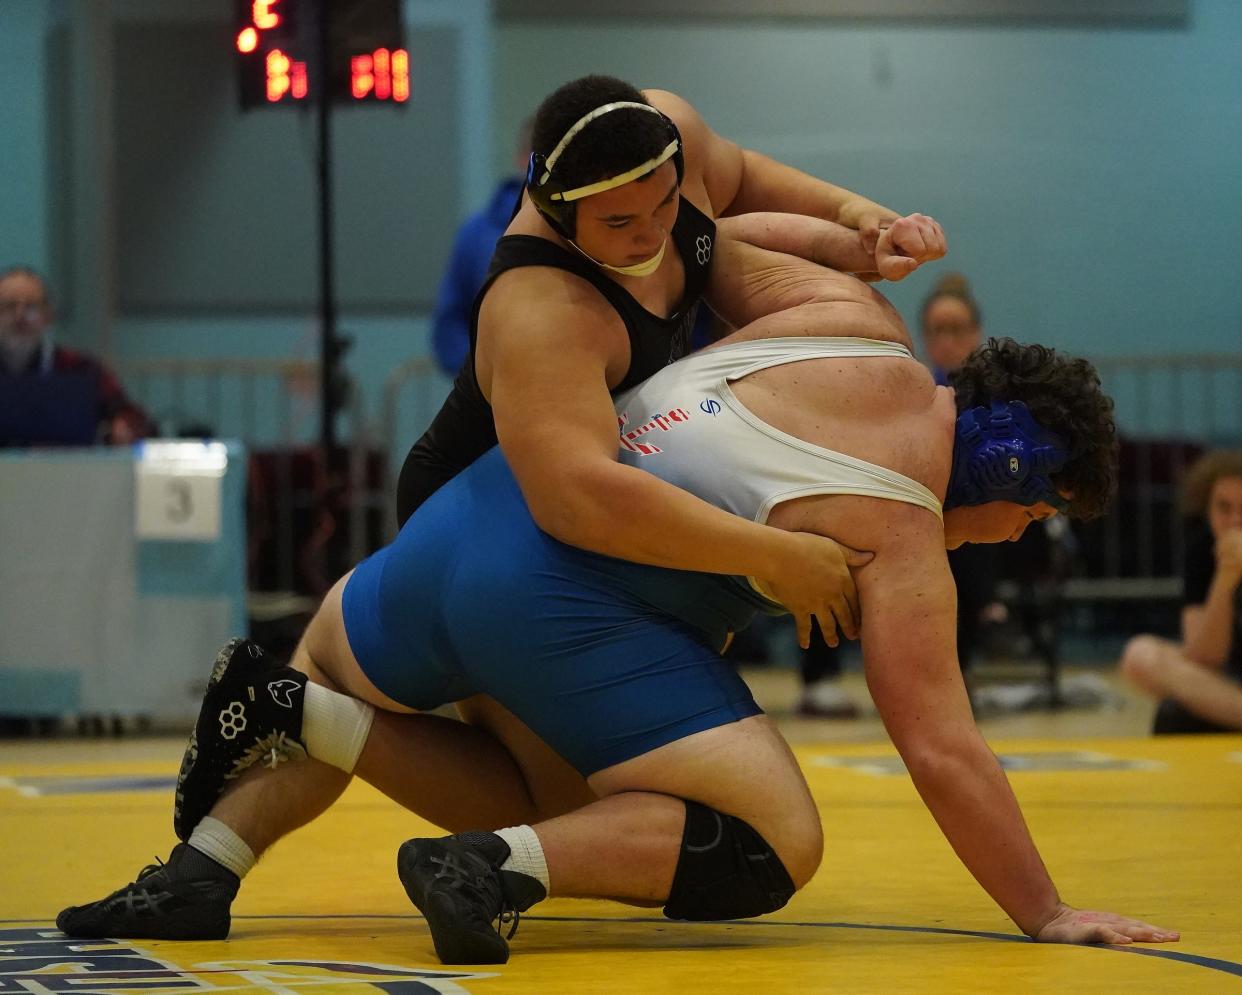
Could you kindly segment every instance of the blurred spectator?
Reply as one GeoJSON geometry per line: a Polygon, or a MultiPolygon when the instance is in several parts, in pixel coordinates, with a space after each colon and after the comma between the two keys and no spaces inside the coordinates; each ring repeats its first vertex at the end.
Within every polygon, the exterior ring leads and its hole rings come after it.
{"type": "Polygon", "coordinates": [[[457,376],[469,352],[469,332],[471,313],[476,295],[484,283],[496,242],[509,225],[523,191],[530,152],[532,118],[521,124],[513,162],[518,174],[508,177],[497,186],[487,206],[473,214],[458,228],[448,267],[441,280],[433,315],[432,340],[437,363],[446,375],[457,376]]]}
{"type": "Polygon", "coordinates": [[[1153,734],[1220,732],[1242,730],[1242,595],[1242,451],[1219,451],[1207,454],[1190,468],[1183,486],[1183,510],[1187,517],[1187,536],[1181,643],[1175,643],[1146,633],[1132,638],[1126,645],[1121,660],[1121,671],[1132,683],[1160,701],[1153,728],[1153,734]]]}
{"type": "Polygon", "coordinates": [[[152,433],[152,424],[146,414],[127,398],[117,378],[97,360],[54,343],[50,331],[55,315],[45,281],[35,270],[17,265],[0,272],[0,445],[65,444],[100,442],[126,444],[152,433]]]}
{"type": "Polygon", "coordinates": [[[949,374],[961,366],[965,360],[983,341],[981,312],[971,292],[967,279],[960,273],[949,273],[942,277],[924,300],[921,311],[921,326],[924,349],[936,384],[947,385],[949,374]]]}

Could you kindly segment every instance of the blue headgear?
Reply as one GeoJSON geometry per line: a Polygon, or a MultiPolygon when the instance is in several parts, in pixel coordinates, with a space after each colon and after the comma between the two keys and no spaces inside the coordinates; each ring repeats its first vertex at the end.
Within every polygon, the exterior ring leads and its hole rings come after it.
{"type": "Polygon", "coordinates": [[[1068,512],[1068,504],[1053,484],[1049,476],[1063,467],[1070,453],[1059,436],[1037,423],[1024,403],[993,401],[990,407],[978,406],[963,412],[957,417],[952,469],[944,508],[979,505],[994,501],[1008,501],[1027,507],[1044,501],[1062,512],[1068,512]]]}
{"type": "Polygon", "coordinates": [[[620,186],[648,173],[670,159],[675,163],[678,184],[683,179],[684,159],[680,135],[675,123],[656,108],[648,104],[629,101],[615,101],[594,109],[576,122],[547,157],[533,152],[529,160],[526,188],[536,208],[558,234],[572,241],[575,236],[576,222],[576,201],[590,195],[620,186]],[[667,128],[667,145],[657,156],[617,176],[574,189],[567,189],[554,173],[557,161],[568,145],[588,124],[611,111],[626,108],[657,114],[667,128]]]}

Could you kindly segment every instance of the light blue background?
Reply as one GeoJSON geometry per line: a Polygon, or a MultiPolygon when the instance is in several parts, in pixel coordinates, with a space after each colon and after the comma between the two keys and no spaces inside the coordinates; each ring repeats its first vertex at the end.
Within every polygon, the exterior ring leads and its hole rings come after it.
{"type": "MultiPolygon", "coordinates": [[[[1196,0],[1184,28],[1146,28],[740,22],[497,22],[485,0],[409,0],[408,21],[455,25],[463,39],[456,105],[443,111],[460,116],[460,147],[443,149],[444,168],[462,171],[460,218],[479,205],[508,164],[517,123],[557,83],[589,71],[609,72],[683,94],[723,134],[898,208],[932,213],[945,224],[951,258],[889,290],[908,320],[936,276],[951,267],[967,273],[983,306],[986,331],[1046,342],[1094,356],[1158,353],[1239,353],[1242,342],[1242,290],[1234,241],[1242,228],[1242,5],[1230,0],[1196,0]]],[[[68,289],[109,285],[90,266],[107,267],[107,255],[66,246],[67,235],[99,225],[88,182],[60,183],[52,150],[65,132],[80,175],[99,122],[49,122],[46,109],[64,84],[81,119],[81,83],[72,81],[83,46],[49,54],[45,45],[55,24],[80,20],[84,0],[6,0],[0,4],[0,263],[24,261],[49,271],[68,289]]],[[[68,300],[61,336],[120,362],[129,357],[231,355],[315,357],[314,317],[306,314],[117,313],[108,322],[82,300],[68,300]]],[[[427,313],[414,309],[393,313],[343,314],[341,326],[357,340],[348,361],[373,412],[384,377],[400,362],[427,353],[427,313]]],[[[147,17],[152,4],[112,0],[114,16],[147,17]]],[[[1124,423],[1146,415],[1142,402],[1119,397],[1124,423]]],[[[408,415],[399,435],[411,439],[420,416],[408,415]]],[[[424,236],[449,241],[448,230],[424,236]]],[[[187,7],[169,0],[165,12],[187,7]]]]}

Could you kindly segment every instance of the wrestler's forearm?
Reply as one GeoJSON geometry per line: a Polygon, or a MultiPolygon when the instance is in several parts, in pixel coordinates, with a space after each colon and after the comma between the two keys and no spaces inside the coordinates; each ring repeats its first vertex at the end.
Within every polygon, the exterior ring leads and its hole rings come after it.
{"type": "Polygon", "coordinates": [[[543,501],[527,496],[531,512],[541,529],[564,543],[613,557],[663,567],[739,576],[772,577],[782,570],[791,541],[791,534],[735,516],[646,472],[619,463],[583,468],[563,483],[556,501],[543,501]]]}
{"type": "MultiPolygon", "coordinates": [[[[847,273],[871,272],[876,268],[875,254],[864,247],[860,234],[854,229],[838,223],[804,215],[762,211],[721,220],[719,227],[721,236],[757,247],[798,257],[828,268],[847,273]]],[[[723,278],[736,281],[743,274],[725,273],[723,278]]],[[[717,280],[718,262],[712,276],[714,286],[717,280]]]]}
{"type": "Polygon", "coordinates": [[[1208,596],[1192,627],[1188,626],[1185,633],[1184,654],[1191,661],[1213,668],[1222,668],[1231,653],[1237,583],[1217,572],[1209,589],[1208,596]]]}
{"type": "Polygon", "coordinates": [[[948,747],[942,742],[928,743],[923,748],[903,750],[903,756],[919,793],[953,849],[981,886],[1026,934],[1032,936],[1060,910],[1060,898],[1034,844],[1010,786],[994,755],[976,732],[965,742],[948,747]]]}
{"type": "Polygon", "coordinates": [[[732,201],[721,214],[728,216],[757,211],[772,211],[802,214],[834,222],[857,229],[865,218],[874,217],[881,221],[894,221],[899,215],[890,209],[842,187],[826,182],[747,148],[742,155],[743,166],[740,183],[732,201]]]}

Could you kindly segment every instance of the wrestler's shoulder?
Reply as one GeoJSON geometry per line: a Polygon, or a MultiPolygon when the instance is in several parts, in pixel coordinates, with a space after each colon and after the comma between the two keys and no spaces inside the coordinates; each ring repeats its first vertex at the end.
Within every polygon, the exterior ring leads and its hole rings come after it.
{"type": "Polygon", "coordinates": [[[479,337],[485,353],[489,342],[508,341],[523,348],[536,345],[541,348],[554,348],[556,342],[585,339],[593,342],[601,354],[608,355],[624,347],[627,341],[624,322],[600,292],[586,280],[569,272],[550,267],[532,266],[507,271],[497,278],[485,296],[479,311],[479,337]]]}
{"type": "Polygon", "coordinates": [[[703,144],[710,133],[704,120],[695,107],[683,98],[667,90],[655,89],[647,89],[642,91],[646,100],[673,121],[682,137],[688,167],[692,167],[703,144]]]}
{"type": "Polygon", "coordinates": [[[642,92],[649,102],[672,120],[677,127],[682,139],[684,158],[682,197],[689,200],[703,213],[713,218],[719,216],[733,199],[740,181],[741,149],[714,132],[691,103],[668,90],[647,89],[642,92]]]}
{"type": "Polygon", "coordinates": [[[528,265],[507,270],[496,277],[485,296],[483,307],[490,315],[517,318],[534,313],[553,313],[570,307],[584,316],[598,313],[602,315],[616,313],[598,288],[582,275],[551,265],[528,265]]]}

